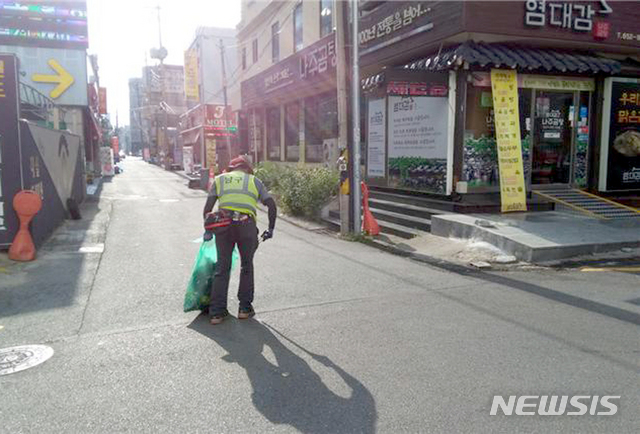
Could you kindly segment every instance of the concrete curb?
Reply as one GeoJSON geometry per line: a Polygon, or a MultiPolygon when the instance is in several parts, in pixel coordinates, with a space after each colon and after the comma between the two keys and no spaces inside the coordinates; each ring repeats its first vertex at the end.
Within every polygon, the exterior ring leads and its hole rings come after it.
{"type": "MultiPolygon", "coordinates": [[[[405,257],[409,259],[454,273],[464,275],[468,275],[477,272],[475,268],[461,264],[420,253],[407,251],[390,244],[373,239],[365,238],[362,243],[386,252],[399,256],[405,257]]],[[[492,271],[502,271],[501,269],[492,267],[492,271]]]]}
{"type": "Polygon", "coordinates": [[[605,254],[624,248],[640,248],[640,241],[634,240],[620,240],[596,242],[581,242],[577,241],[567,242],[561,245],[545,241],[541,244],[541,235],[536,235],[531,232],[527,233],[525,239],[521,232],[515,233],[510,226],[502,226],[482,227],[470,221],[463,221],[453,220],[450,215],[432,216],[432,234],[446,238],[477,239],[487,242],[512,255],[520,260],[540,265],[546,263],[568,261],[578,256],[605,254]]]}

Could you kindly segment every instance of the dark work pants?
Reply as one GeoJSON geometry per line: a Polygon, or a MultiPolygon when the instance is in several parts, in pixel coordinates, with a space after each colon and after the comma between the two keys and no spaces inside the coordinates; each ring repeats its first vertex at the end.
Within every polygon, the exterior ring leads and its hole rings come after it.
{"type": "Polygon", "coordinates": [[[252,305],[254,294],[253,258],[258,241],[257,237],[258,233],[255,219],[250,219],[243,222],[235,222],[216,235],[216,243],[218,259],[214,281],[211,293],[210,316],[224,312],[227,307],[227,300],[233,250],[237,244],[241,260],[241,269],[238,296],[240,307],[247,307],[252,305]]]}

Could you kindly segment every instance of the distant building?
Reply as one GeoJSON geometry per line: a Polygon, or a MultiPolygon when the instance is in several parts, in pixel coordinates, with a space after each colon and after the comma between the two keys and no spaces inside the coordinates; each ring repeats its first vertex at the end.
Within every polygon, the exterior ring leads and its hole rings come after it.
{"type": "Polygon", "coordinates": [[[143,148],[143,136],[141,112],[143,105],[143,84],[141,78],[133,78],[129,80],[130,122],[131,134],[131,152],[134,153],[141,152],[143,148]]]}
{"type": "MultiPolygon", "coordinates": [[[[236,30],[228,28],[201,27],[196,30],[196,36],[185,54],[185,60],[191,54],[196,63],[197,76],[191,77],[196,79],[197,93],[197,99],[188,96],[189,109],[199,104],[224,104],[223,85],[223,76],[220,45],[221,40],[224,48],[225,66],[228,84],[230,88],[239,76],[236,45],[236,30]]],[[[184,65],[188,69],[187,60],[184,65]]]]}
{"type": "Polygon", "coordinates": [[[237,51],[236,30],[228,28],[199,27],[194,39],[185,53],[185,92],[189,112],[183,116],[181,125],[180,138],[186,160],[192,162],[194,166],[213,168],[217,166],[224,167],[230,158],[228,148],[233,155],[237,153],[237,137],[236,118],[239,105],[231,106],[231,96],[234,88],[239,87],[240,67],[237,60],[237,51]],[[227,102],[229,109],[223,110],[225,102],[224,87],[224,78],[226,74],[227,102]],[[212,131],[213,123],[217,124],[216,131],[212,131]]]}
{"type": "Polygon", "coordinates": [[[150,158],[161,164],[170,163],[181,158],[181,152],[177,151],[175,141],[168,140],[169,134],[165,134],[169,128],[177,129],[180,115],[187,111],[184,84],[184,68],[180,65],[174,65],[160,64],[162,65],[143,67],[142,79],[143,93],[141,112],[141,124],[144,143],[148,145],[150,158]]]}

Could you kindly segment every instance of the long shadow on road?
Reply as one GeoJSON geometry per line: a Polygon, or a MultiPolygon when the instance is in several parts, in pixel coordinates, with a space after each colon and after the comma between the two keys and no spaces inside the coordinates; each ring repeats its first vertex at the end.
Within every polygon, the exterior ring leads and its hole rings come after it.
{"type": "Polygon", "coordinates": [[[208,322],[206,316],[200,315],[188,327],[212,340],[229,353],[222,358],[227,362],[236,363],[245,369],[253,390],[252,401],[255,407],[266,419],[275,424],[285,424],[305,433],[374,433],[376,428],[377,414],[374,398],[364,385],[325,356],[312,353],[282,334],[272,327],[255,320],[251,320],[240,322],[232,318],[221,325],[213,327],[208,322]],[[345,398],[336,394],[327,387],[320,376],[312,370],[308,363],[285,345],[284,341],[335,372],[351,390],[350,396],[345,398]],[[277,367],[267,360],[263,354],[264,348],[269,348],[275,356],[277,367]]]}

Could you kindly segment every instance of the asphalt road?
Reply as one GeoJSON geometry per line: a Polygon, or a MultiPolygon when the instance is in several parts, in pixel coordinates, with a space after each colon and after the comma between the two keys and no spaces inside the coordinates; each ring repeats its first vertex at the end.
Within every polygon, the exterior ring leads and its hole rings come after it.
{"type": "MultiPolygon", "coordinates": [[[[620,290],[626,298],[640,297],[640,276],[626,273],[540,270],[510,273],[461,273],[415,262],[319,232],[308,231],[279,220],[274,238],[260,246],[256,258],[256,319],[244,322],[233,319],[214,327],[196,313],[182,313],[183,294],[198,247],[205,193],[186,189],[184,179],[138,160],[126,159],[123,173],[104,185],[100,202],[85,212],[84,222],[70,222],[55,235],[37,262],[0,278],[0,349],[15,345],[46,343],[56,351],[50,361],[25,371],[0,377],[0,432],[92,433],[137,432],[303,432],[307,433],[376,432],[639,432],[640,348],[639,315],[603,295],[620,290]],[[493,395],[620,395],[619,410],[615,416],[489,416],[493,395]],[[581,291],[589,291],[591,302],[581,302],[581,291]]],[[[231,296],[230,309],[235,316],[238,302],[231,296]]],[[[237,284],[237,269],[229,291],[233,295],[237,284]]]]}

